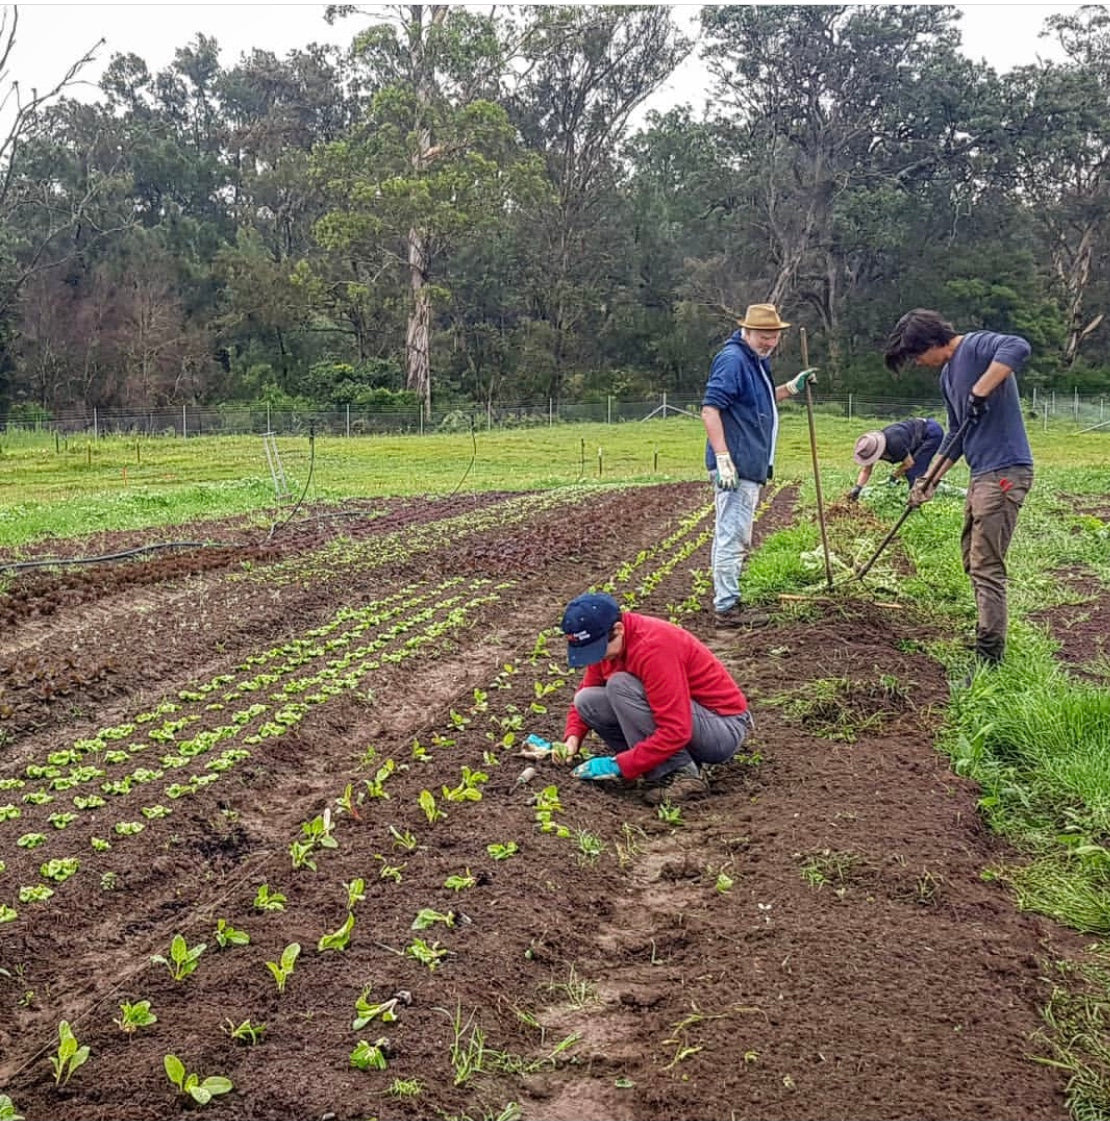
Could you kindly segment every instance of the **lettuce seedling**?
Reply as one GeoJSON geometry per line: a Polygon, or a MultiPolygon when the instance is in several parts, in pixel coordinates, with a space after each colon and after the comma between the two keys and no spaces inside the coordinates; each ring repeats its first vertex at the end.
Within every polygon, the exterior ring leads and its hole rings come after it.
{"type": "Polygon", "coordinates": [[[394,847],[398,847],[406,851],[411,851],[416,848],[418,842],[416,836],[409,831],[398,831],[395,826],[389,825],[389,831],[394,840],[394,847]]]}
{"type": "Polygon", "coordinates": [[[510,841],[504,844],[498,843],[494,843],[487,845],[487,853],[495,860],[502,861],[510,858],[518,852],[518,847],[516,841],[510,841]]]}
{"type": "Polygon", "coordinates": [[[0,904],[0,925],[14,921],[18,916],[18,910],[5,904],[0,904]]]}
{"type": "Polygon", "coordinates": [[[476,878],[467,867],[464,875],[455,874],[447,877],[443,886],[457,892],[475,886],[477,882],[476,878]]]}
{"type": "Polygon", "coordinates": [[[58,883],[62,883],[76,873],[79,867],[79,862],[77,858],[59,858],[49,860],[41,865],[40,870],[41,875],[45,878],[53,880],[58,883]]]}
{"type": "Polygon", "coordinates": [[[141,1027],[149,1026],[157,1021],[157,1017],[150,1011],[151,1003],[148,999],[133,1004],[120,1003],[121,1017],[113,1021],[125,1034],[131,1035],[141,1027]]]}
{"type": "Polygon", "coordinates": [[[336,950],[341,951],[347,948],[355,921],[354,913],[349,913],[345,922],[337,931],[323,935],[318,942],[318,951],[336,950]]]}
{"type": "Polygon", "coordinates": [[[405,949],[405,954],[414,958],[424,964],[433,972],[442,958],[448,954],[448,950],[439,946],[438,942],[434,942],[430,945],[420,938],[416,938],[405,949]]]}
{"type": "Polygon", "coordinates": [[[438,922],[442,922],[449,928],[454,927],[455,916],[453,911],[441,913],[429,908],[423,908],[418,913],[411,926],[411,930],[424,930],[438,922]]]}
{"type": "Polygon", "coordinates": [[[352,1030],[359,1031],[376,1018],[380,1018],[383,1023],[393,1022],[397,1020],[396,1007],[399,1001],[398,996],[382,1003],[370,1004],[367,999],[370,990],[366,989],[356,1000],[356,1016],[352,1024],[352,1030]]]}
{"type": "Polygon", "coordinates": [[[348,911],[352,911],[356,903],[361,902],[365,899],[365,883],[364,879],[355,877],[350,883],[344,882],[343,886],[347,892],[347,907],[348,911]]]}
{"type": "Polygon", "coordinates": [[[18,847],[32,849],[46,842],[46,836],[41,833],[25,833],[18,838],[16,843],[18,847]]]}
{"type": "Polygon", "coordinates": [[[91,1049],[87,1046],[80,1046],[67,1020],[62,1020],[58,1026],[59,1044],[57,1053],[50,1058],[55,1077],[55,1086],[60,1087],[66,1085],[75,1071],[87,1061],[91,1049]]]}
{"type": "Polygon", "coordinates": [[[260,1043],[267,1028],[266,1024],[254,1025],[249,1018],[237,1026],[230,1018],[224,1022],[223,1029],[233,1040],[253,1046],[260,1043]]]}
{"type": "Polygon", "coordinates": [[[250,943],[250,937],[246,932],[235,928],[221,917],[217,922],[217,927],[214,934],[216,941],[221,948],[246,945],[250,943]]]}
{"type": "Polygon", "coordinates": [[[293,973],[296,960],[301,950],[300,944],[295,942],[286,946],[282,953],[280,963],[268,961],[265,964],[274,976],[279,994],[284,993],[287,980],[293,973]]]}
{"type": "Polygon", "coordinates": [[[171,943],[169,959],[162,955],[152,955],[151,962],[166,965],[174,981],[181,982],[196,970],[199,957],[204,953],[207,944],[200,943],[190,948],[181,934],[176,934],[171,943]]]}
{"type": "Polygon", "coordinates": [[[429,823],[433,823],[440,819],[445,818],[445,813],[437,808],[435,798],[429,790],[425,789],[420,792],[418,800],[420,807],[423,811],[429,823]]]}
{"type": "Polygon", "coordinates": [[[118,822],[114,827],[115,831],[118,835],[125,836],[135,835],[143,831],[146,823],[135,821],[133,822],[118,822]]]}
{"type": "Polygon", "coordinates": [[[22,813],[21,809],[12,803],[9,803],[4,805],[0,806],[0,822],[18,819],[22,813]]]}
{"type": "Polygon", "coordinates": [[[9,1096],[5,1094],[0,1094],[0,1121],[25,1121],[24,1115],[18,1113],[14,1104],[9,1096]]]}
{"type": "Polygon", "coordinates": [[[385,1070],[388,1066],[385,1049],[388,1045],[387,1037],[381,1037],[372,1045],[361,1039],[350,1054],[350,1064],[360,1070],[385,1070]]]}
{"type": "Polygon", "coordinates": [[[19,901],[24,903],[35,902],[44,902],[53,896],[54,890],[44,885],[35,885],[33,886],[24,886],[20,887],[18,895],[19,901]]]}
{"type": "Polygon", "coordinates": [[[257,909],[261,911],[285,911],[286,896],[279,892],[271,892],[267,884],[264,883],[258,887],[253,905],[257,909]]]}
{"type": "Polygon", "coordinates": [[[164,1068],[171,1083],[183,1094],[187,1094],[200,1105],[205,1105],[215,1096],[227,1093],[234,1088],[230,1079],[220,1076],[210,1076],[202,1081],[196,1073],[186,1073],[184,1065],[176,1055],[169,1054],[164,1057],[164,1068]]]}

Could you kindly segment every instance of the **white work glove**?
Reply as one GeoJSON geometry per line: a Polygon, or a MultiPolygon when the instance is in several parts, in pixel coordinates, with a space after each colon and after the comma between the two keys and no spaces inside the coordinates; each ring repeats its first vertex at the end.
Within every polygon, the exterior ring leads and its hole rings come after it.
{"type": "Polygon", "coordinates": [[[808,383],[816,384],[817,380],[816,375],[818,368],[812,367],[801,371],[786,383],[786,387],[790,395],[794,396],[803,390],[808,383]]]}
{"type": "Polygon", "coordinates": [[[737,489],[738,483],[738,476],[730,455],[726,452],[715,452],[716,461],[717,485],[719,489],[732,491],[737,489]]]}

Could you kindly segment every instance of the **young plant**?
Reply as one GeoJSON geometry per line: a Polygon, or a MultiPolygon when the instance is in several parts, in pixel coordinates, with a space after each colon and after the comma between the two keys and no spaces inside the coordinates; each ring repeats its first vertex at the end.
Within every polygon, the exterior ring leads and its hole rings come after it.
{"type": "Polygon", "coordinates": [[[429,944],[420,938],[416,938],[405,949],[405,954],[412,957],[428,967],[433,972],[440,962],[449,952],[446,948],[441,948],[437,941],[429,944]]]}
{"type": "Polygon", "coordinates": [[[271,892],[267,884],[264,883],[258,887],[253,905],[259,911],[285,911],[286,896],[279,892],[271,892]]]}
{"type": "Polygon", "coordinates": [[[423,1085],[418,1079],[403,1079],[395,1077],[385,1092],[393,1097],[413,1097],[418,1096],[422,1093],[423,1085]]]}
{"type": "Polygon", "coordinates": [[[423,811],[429,823],[432,823],[445,817],[445,813],[437,808],[435,798],[429,790],[425,789],[421,791],[418,799],[420,807],[423,811]]]}
{"type": "Polygon", "coordinates": [[[162,955],[152,955],[151,962],[166,965],[174,981],[178,982],[182,981],[196,970],[199,957],[204,953],[207,944],[200,943],[190,948],[181,934],[176,934],[171,943],[169,959],[162,955]]]}
{"type": "Polygon", "coordinates": [[[286,946],[282,953],[280,963],[268,961],[265,964],[274,976],[279,994],[284,993],[287,980],[294,971],[295,962],[301,950],[300,944],[295,942],[286,946]]]}
{"type": "Polygon", "coordinates": [[[250,938],[247,932],[235,928],[221,917],[217,922],[217,927],[214,934],[215,940],[221,949],[230,946],[241,946],[250,944],[250,938]]]}
{"type": "Polygon", "coordinates": [[[419,911],[412,924],[411,929],[421,931],[426,929],[438,922],[442,922],[449,928],[454,927],[455,915],[453,911],[441,913],[429,908],[424,908],[419,911]]]}
{"type": "Polygon", "coordinates": [[[59,1046],[55,1055],[50,1056],[50,1061],[54,1071],[54,1080],[57,1088],[66,1085],[74,1072],[86,1062],[90,1053],[88,1045],[80,1046],[67,1020],[62,1020],[58,1026],[59,1046]]]}
{"type": "Polygon", "coordinates": [[[322,936],[318,943],[318,951],[323,952],[329,950],[343,951],[347,948],[355,921],[354,913],[348,913],[346,921],[340,928],[333,932],[322,936]]]}
{"type": "Polygon", "coordinates": [[[148,999],[131,1004],[125,1002],[120,1005],[121,1017],[113,1021],[121,1031],[128,1035],[134,1034],[141,1027],[149,1026],[157,1021],[157,1017],[150,1011],[151,1003],[148,999]]]}
{"type": "Polygon", "coordinates": [[[469,868],[466,868],[465,873],[461,875],[455,874],[448,876],[444,883],[444,887],[448,888],[456,892],[476,886],[477,881],[476,877],[472,874],[469,868]]]}
{"type": "Polygon", "coordinates": [[[515,855],[518,851],[518,847],[516,841],[510,841],[506,843],[492,843],[487,846],[487,852],[494,860],[503,861],[508,859],[515,855]]]}
{"type": "Polygon", "coordinates": [[[164,1057],[164,1067],[168,1078],[180,1093],[189,1095],[198,1105],[205,1105],[215,1096],[227,1093],[234,1088],[230,1079],[220,1076],[209,1076],[202,1081],[197,1073],[187,1073],[183,1063],[174,1054],[169,1054],[164,1057]]]}
{"type": "Polygon", "coordinates": [[[347,892],[347,907],[348,911],[353,911],[355,904],[361,902],[365,899],[365,881],[361,878],[354,878],[351,882],[342,884],[347,892]]]}
{"type": "Polygon", "coordinates": [[[373,799],[383,799],[388,800],[389,795],[385,790],[385,783],[395,771],[397,765],[390,759],[377,770],[374,779],[363,780],[366,788],[366,797],[373,799]]]}
{"type": "Polygon", "coordinates": [[[40,870],[42,876],[58,883],[62,883],[76,873],[79,867],[79,862],[77,858],[57,858],[48,861],[41,865],[40,870]]]}
{"type": "Polygon", "coordinates": [[[356,798],[353,789],[353,783],[348,783],[342,795],[335,799],[337,808],[357,820],[361,820],[361,815],[358,808],[364,802],[364,796],[361,791],[356,798]]]}
{"type": "Polygon", "coordinates": [[[230,1019],[224,1020],[223,1029],[234,1041],[253,1046],[259,1044],[267,1028],[266,1024],[255,1025],[249,1018],[237,1025],[230,1019]]]}
{"type": "Polygon", "coordinates": [[[18,1113],[14,1104],[9,1096],[5,1094],[0,1094],[0,1121],[25,1121],[24,1115],[18,1113]]]}
{"type": "Polygon", "coordinates": [[[405,851],[413,851],[416,847],[418,842],[416,836],[409,831],[398,831],[395,826],[389,825],[389,831],[394,840],[394,847],[400,848],[405,851]]]}
{"type": "Polygon", "coordinates": [[[33,902],[44,902],[53,896],[54,890],[44,885],[30,885],[20,887],[18,895],[19,901],[24,903],[33,902]]]}
{"type": "Polygon", "coordinates": [[[388,1044],[388,1038],[381,1037],[372,1045],[361,1039],[350,1054],[350,1064],[359,1070],[385,1070],[388,1066],[386,1051],[388,1044]]]}
{"type": "Polygon", "coordinates": [[[657,815],[660,820],[667,824],[677,826],[684,824],[680,806],[675,805],[665,802],[657,806],[657,815]]]}
{"type": "Polygon", "coordinates": [[[356,1000],[356,1016],[352,1024],[352,1030],[359,1031],[376,1018],[380,1018],[383,1023],[393,1022],[397,1020],[396,1006],[399,1002],[400,997],[394,997],[387,1001],[373,1004],[369,1003],[367,999],[370,990],[366,989],[356,1000]]]}

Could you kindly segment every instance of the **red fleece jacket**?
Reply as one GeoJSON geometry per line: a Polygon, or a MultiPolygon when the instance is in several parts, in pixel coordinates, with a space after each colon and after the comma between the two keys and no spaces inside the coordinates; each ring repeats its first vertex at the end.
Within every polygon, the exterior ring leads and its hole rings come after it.
{"type": "MultiPolygon", "coordinates": [[[[653,734],[615,757],[623,776],[630,780],[642,775],[687,746],[692,737],[692,699],[720,716],[739,715],[747,710],[747,700],[718,658],[702,643],[682,628],[657,618],[625,612],[620,616],[624,626],[624,649],[618,657],[604,660],[587,667],[580,688],[603,686],[614,673],[625,671],[641,680],[657,728],[653,734]]],[[[589,729],[572,704],[567,717],[564,737],[584,737],[589,729]]]]}

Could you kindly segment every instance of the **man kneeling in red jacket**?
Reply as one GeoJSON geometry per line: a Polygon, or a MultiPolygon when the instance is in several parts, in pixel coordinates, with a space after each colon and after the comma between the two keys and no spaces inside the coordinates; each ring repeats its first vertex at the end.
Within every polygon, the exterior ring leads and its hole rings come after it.
{"type": "Polygon", "coordinates": [[[719,764],[735,756],[752,726],[746,698],[716,656],[686,630],[660,619],[621,610],[615,599],[606,594],[585,594],[574,599],[567,607],[561,624],[568,643],[568,662],[573,667],[588,667],[567,716],[564,739],[570,756],[576,753],[590,728],[599,735],[613,755],[596,756],[576,766],[574,776],[591,781],[622,778],[631,781],[643,776],[648,787],[644,798],[651,804],[701,797],[709,791],[698,764],[719,764]]]}

